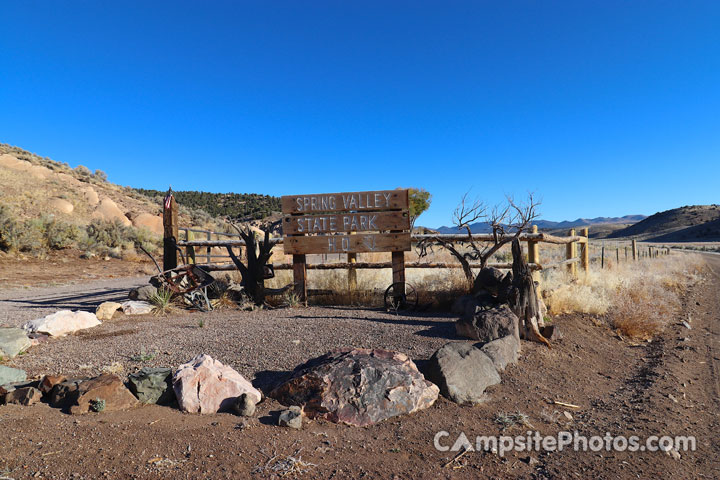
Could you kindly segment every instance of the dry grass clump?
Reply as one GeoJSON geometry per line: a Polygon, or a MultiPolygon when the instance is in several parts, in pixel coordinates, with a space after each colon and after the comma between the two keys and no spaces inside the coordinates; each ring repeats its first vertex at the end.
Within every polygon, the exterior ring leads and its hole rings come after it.
{"type": "Polygon", "coordinates": [[[601,270],[595,264],[588,275],[580,270],[578,279],[573,281],[565,271],[554,270],[543,273],[541,285],[542,293],[551,314],[574,313],[584,313],[608,316],[612,326],[625,336],[641,339],[647,339],[660,332],[665,325],[670,322],[681,306],[681,296],[688,286],[695,281],[702,267],[702,258],[692,254],[673,254],[673,255],[624,264],[601,270]]]}

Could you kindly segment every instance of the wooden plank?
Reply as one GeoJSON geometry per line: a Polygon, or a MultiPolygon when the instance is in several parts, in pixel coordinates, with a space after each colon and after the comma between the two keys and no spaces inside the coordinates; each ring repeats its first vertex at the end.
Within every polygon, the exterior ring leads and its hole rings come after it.
{"type": "Polygon", "coordinates": [[[330,193],[324,194],[292,195],[281,197],[282,213],[287,214],[331,212],[396,210],[409,209],[408,189],[398,190],[330,193]]]}
{"type": "Polygon", "coordinates": [[[163,251],[163,269],[168,270],[176,268],[178,264],[177,259],[177,252],[176,248],[178,241],[179,232],[178,215],[178,206],[172,194],[168,193],[163,202],[163,224],[164,228],[163,251]]]}
{"type": "Polygon", "coordinates": [[[284,242],[284,251],[285,255],[292,254],[350,253],[384,252],[391,251],[411,251],[411,238],[410,233],[389,233],[387,234],[330,235],[326,236],[309,236],[287,237],[284,242]]]}
{"type": "Polygon", "coordinates": [[[306,263],[306,256],[302,254],[298,255],[293,255],[293,280],[295,289],[295,293],[300,301],[304,303],[307,301],[307,286],[306,263]]]}
{"type": "Polygon", "coordinates": [[[392,230],[410,230],[410,221],[408,212],[395,211],[393,212],[375,212],[317,215],[287,216],[283,219],[283,235],[347,232],[387,231],[392,230]]]}

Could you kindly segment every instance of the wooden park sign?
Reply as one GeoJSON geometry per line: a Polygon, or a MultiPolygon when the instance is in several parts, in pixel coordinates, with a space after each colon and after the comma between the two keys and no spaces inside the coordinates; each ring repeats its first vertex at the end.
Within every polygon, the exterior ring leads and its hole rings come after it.
{"type": "MultiPolygon", "coordinates": [[[[411,251],[411,244],[408,189],[398,190],[374,191],[282,196],[281,200],[283,215],[284,253],[293,255],[295,290],[302,299],[306,300],[306,254],[346,253],[350,264],[355,263],[355,253],[380,252],[392,252],[393,266],[393,282],[404,282],[404,251],[411,251]]],[[[353,288],[355,272],[351,267],[349,271],[349,288],[353,288]]]]}

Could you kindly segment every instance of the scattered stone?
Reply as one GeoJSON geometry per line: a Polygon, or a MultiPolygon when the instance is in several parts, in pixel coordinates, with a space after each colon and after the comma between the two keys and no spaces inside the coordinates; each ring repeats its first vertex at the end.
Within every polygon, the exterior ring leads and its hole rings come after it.
{"type": "Polygon", "coordinates": [[[301,429],[302,425],[302,411],[301,407],[297,406],[292,406],[287,409],[282,411],[279,416],[278,423],[281,426],[288,427],[296,429],[301,429]]]}
{"type": "Polygon", "coordinates": [[[56,384],[51,391],[50,396],[50,405],[57,408],[66,408],[70,406],[81,382],[84,380],[80,379],[72,379],[74,380],[69,380],[56,384]]]}
{"type": "Polygon", "coordinates": [[[16,356],[29,348],[32,344],[25,331],[20,328],[0,328],[0,358],[12,358],[16,356]]]}
{"type": "Polygon", "coordinates": [[[412,361],[403,353],[377,349],[351,349],[347,348],[333,351],[297,367],[287,381],[271,392],[271,396],[285,405],[301,405],[309,418],[322,417],[334,422],[358,426],[372,425],[385,419],[430,407],[437,399],[439,391],[438,387],[425,379],[412,361]]]}
{"type": "Polygon", "coordinates": [[[94,327],[101,324],[95,314],[89,312],[79,311],[62,310],[45,317],[27,322],[22,327],[27,333],[38,333],[45,334],[56,337],[63,336],[76,331],[94,327]]]}
{"type": "Polygon", "coordinates": [[[106,321],[111,319],[116,311],[122,307],[121,303],[115,302],[104,302],[97,307],[96,314],[97,318],[101,321],[106,321]]]}
{"type": "Polygon", "coordinates": [[[16,388],[5,395],[5,404],[16,404],[26,406],[28,406],[38,402],[42,398],[42,393],[39,389],[32,387],[16,388]]]}
{"type": "Polygon", "coordinates": [[[679,402],[676,397],[671,394],[668,394],[668,398],[675,403],[679,403],[679,402]]]}
{"type": "Polygon", "coordinates": [[[198,355],[189,362],[179,366],[173,377],[173,387],[179,407],[183,411],[200,414],[232,411],[234,403],[239,396],[246,392],[257,404],[262,398],[261,392],[254,388],[251,383],[236,371],[207,355],[198,355]]]}
{"type": "Polygon", "coordinates": [[[131,289],[128,295],[129,299],[135,301],[141,301],[145,302],[149,301],[151,297],[157,293],[157,288],[151,285],[147,285],[140,287],[131,289]]]}
{"type": "Polygon", "coordinates": [[[503,337],[482,345],[481,350],[492,360],[493,364],[498,372],[504,371],[507,365],[516,363],[519,359],[520,341],[513,335],[507,335],[503,337]]]}
{"type": "Polygon", "coordinates": [[[92,379],[84,381],[80,383],[77,390],[74,394],[74,404],[70,408],[70,414],[82,414],[91,411],[97,411],[97,402],[104,401],[102,410],[107,411],[113,411],[124,410],[136,406],[138,402],[137,398],[126,388],[121,379],[117,375],[111,374],[103,374],[92,379]]]}
{"type": "Polygon", "coordinates": [[[122,310],[125,315],[143,315],[152,313],[154,306],[144,301],[129,301],[122,303],[122,310]]]}
{"type": "Polygon", "coordinates": [[[45,375],[41,380],[38,387],[41,392],[45,395],[50,394],[54,387],[58,384],[66,381],[68,377],[62,376],[45,375]]]}
{"type": "Polygon", "coordinates": [[[142,403],[167,405],[173,402],[175,398],[174,392],[172,386],[172,370],[169,368],[156,368],[144,367],[139,371],[128,376],[128,386],[130,390],[142,403]]]}
{"type": "Polygon", "coordinates": [[[427,378],[439,386],[441,394],[455,402],[461,404],[476,404],[484,401],[488,398],[484,393],[487,387],[500,383],[501,379],[491,359],[480,349],[469,343],[463,342],[453,342],[445,345],[435,352],[427,364],[427,378]]]}
{"type": "Polygon", "coordinates": [[[573,417],[571,413],[567,411],[563,411],[564,415],[568,420],[572,421],[573,419],[573,417]]]}
{"type": "Polygon", "coordinates": [[[689,330],[693,329],[692,328],[690,324],[686,321],[684,321],[683,320],[682,325],[689,330]]]}
{"type": "Polygon", "coordinates": [[[476,307],[474,312],[466,312],[456,323],[456,333],[461,336],[487,343],[497,339],[514,333],[514,326],[518,323],[518,319],[508,306],[504,304],[495,308],[485,309],[480,307],[476,307]]]}
{"type": "Polygon", "coordinates": [[[256,403],[253,398],[246,393],[244,393],[237,397],[236,401],[234,404],[234,409],[237,414],[244,417],[250,417],[254,416],[256,409],[256,403]]]}
{"type": "Polygon", "coordinates": [[[22,370],[1,365],[0,366],[0,385],[2,385],[26,381],[27,377],[26,372],[22,370]]]}
{"type": "Polygon", "coordinates": [[[536,458],[532,456],[530,456],[520,459],[525,463],[531,466],[533,466],[539,463],[539,462],[536,458]]]}

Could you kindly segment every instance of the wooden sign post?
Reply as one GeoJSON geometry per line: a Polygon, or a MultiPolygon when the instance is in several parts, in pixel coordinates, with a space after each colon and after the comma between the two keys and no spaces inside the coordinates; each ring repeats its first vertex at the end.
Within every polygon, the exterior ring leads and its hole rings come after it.
{"type": "MultiPolygon", "coordinates": [[[[306,254],[348,254],[349,263],[353,263],[357,253],[392,252],[393,282],[405,282],[404,252],[411,249],[409,206],[409,191],[401,190],[373,191],[282,196],[284,254],[292,254],[295,290],[301,301],[306,301],[307,295],[306,266],[306,254]]],[[[356,282],[354,269],[348,276],[351,289],[356,282]]]]}
{"type": "Polygon", "coordinates": [[[170,189],[163,201],[163,219],[164,231],[163,254],[163,270],[169,270],[177,267],[177,241],[179,232],[178,227],[178,206],[170,189]]]}

